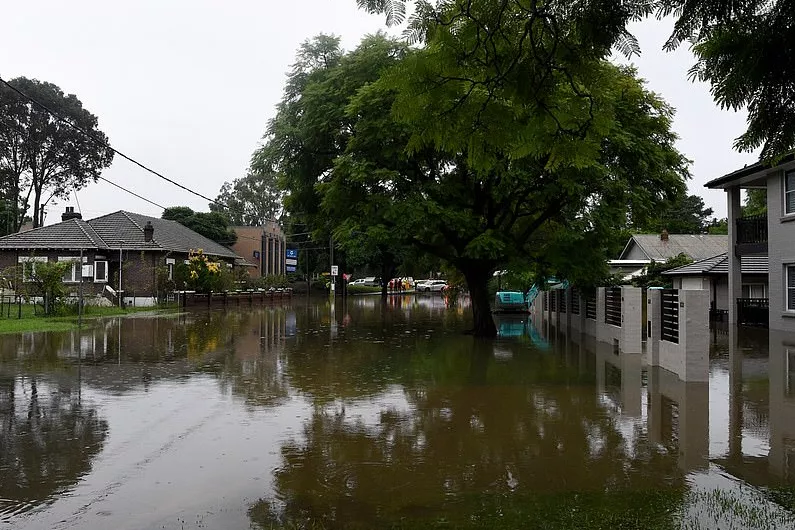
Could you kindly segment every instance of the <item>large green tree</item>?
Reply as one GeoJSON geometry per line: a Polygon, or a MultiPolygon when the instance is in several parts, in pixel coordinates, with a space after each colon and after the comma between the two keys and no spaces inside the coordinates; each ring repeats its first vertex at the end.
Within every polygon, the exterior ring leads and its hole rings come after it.
{"type": "Polygon", "coordinates": [[[165,208],[161,218],[176,221],[190,229],[220,244],[228,246],[234,244],[237,239],[237,235],[233,229],[229,226],[229,221],[225,214],[218,212],[194,212],[191,208],[183,206],[165,208]]]}
{"type": "MultiPolygon", "coordinates": [[[[0,184],[7,211],[13,213],[13,222],[10,231],[17,231],[32,204],[31,216],[35,228],[43,224],[43,208],[54,198],[66,198],[73,191],[96,181],[102,170],[112,163],[113,151],[92,139],[82,132],[58,119],[38,105],[5,85],[0,83],[0,184]]],[[[49,108],[107,145],[107,137],[99,130],[97,117],[85,109],[74,94],[66,94],[55,84],[19,77],[8,82],[11,86],[49,108]]]]}
{"type": "Polygon", "coordinates": [[[385,190],[389,209],[380,217],[391,225],[393,236],[409,242],[457,267],[465,276],[472,299],[475,334],[490,337],[497,333],[490,315],[487,282],[497,266],[519,259],[543,264],[543,268],[575,280],[594,280],[594,271],[601,272],[609,233],[626,223],[628,214],[641,219],[661,200],[682,193],[687,161],[674,147],[675,136],[670,130],[672,111],[662,100],[645,90],[632,71],[614,66],[604,61],[616,39],[605,42],[586,32],[592,21],[584,22],[578,13],[548,9],[527,9],[519,3],[482,1],[442,3],[437,10],[424,3],[412,27],[420,28],[424,47],[409,56],[381,80],[362,89],[348,108],[348,115],[359,118],[343,164],[338,164],[331,180],[342,179],[337,192],[355,193],[357,180],[371,203],[385,190]],[[372,159],[373,145],[404,145],[405,159],[372,159]],[[371,128],[382,117],[372,103],[392,97],[392,123],[371,128]]]}

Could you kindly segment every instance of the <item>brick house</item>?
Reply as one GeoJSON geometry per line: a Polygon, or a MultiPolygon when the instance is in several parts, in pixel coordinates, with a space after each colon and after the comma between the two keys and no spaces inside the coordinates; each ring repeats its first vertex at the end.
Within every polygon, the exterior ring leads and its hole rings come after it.
{"type": "Polygon", "coordinates": [[[157,296],[157,271],[159,267],[171,278],[175,265],[186,261],[192,250],[201,249],[208,256],[233,267],[240,258],[231,250],[199,234],[176,222],[124,211],[119,211],[86,221],[69,206],[59,223],[0,237],[0,270],[26,263],[25,267],[35,267],[36,262],[53,261],[65,261],[73,263],[64,278],[64,282],[77,287],[82,277],[82,287],[85,295],[103,295],[112,299],[121,291],[125,303],[143,306],[155,304],[157,296]],[[83,264],[79,263],[82,253],[83,264]]]}

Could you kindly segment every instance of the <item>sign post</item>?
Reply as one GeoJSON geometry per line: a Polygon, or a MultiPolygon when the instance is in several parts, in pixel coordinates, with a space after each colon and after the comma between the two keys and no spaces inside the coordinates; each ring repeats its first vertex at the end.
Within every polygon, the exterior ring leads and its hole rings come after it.
{"type": "Polygon", "coordinates": [[[336,286],[336,279],[338,275],[339,270],[337,265],[331,265],[331,276],[330,291],[330,295],[332,298],[335,296],[336,286]]]}
{"type": "Polygon", "coordinates": [[[298,263],[298,249],[285,249],[285,258],[286,272],[296,272],[298,263]]]}

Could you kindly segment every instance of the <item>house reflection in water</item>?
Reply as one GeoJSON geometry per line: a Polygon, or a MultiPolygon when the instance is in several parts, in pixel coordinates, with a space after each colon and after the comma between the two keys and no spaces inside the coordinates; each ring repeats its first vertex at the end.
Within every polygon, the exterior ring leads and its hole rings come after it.
{"type": "MultiPolygon", "coordinates": [[[[678,451],[680,469],[685,472],[706,471],[710,463],[718,464],[732,475],[757,486],[795,484],[795,336],[781,332],[735,327],[712,330],[709,349],[709,381],[685,382],[672,372],[648,365],[647,354],[624,353],[611,344],[596,341],[593,337],[541,316],[535,317],[527,324],[526,337],[538,336],[531,342],[550,345],[552,352],[578,358],[576,364],[586,371],[594,370],[596,377],[596,391],[601,395],[604,405],[630,426],[643,430],[651,441],[678,451]]],[[[508,330],[506,337],[516,335],[514,327],[504,326],[500,330],[508,330]]]]}

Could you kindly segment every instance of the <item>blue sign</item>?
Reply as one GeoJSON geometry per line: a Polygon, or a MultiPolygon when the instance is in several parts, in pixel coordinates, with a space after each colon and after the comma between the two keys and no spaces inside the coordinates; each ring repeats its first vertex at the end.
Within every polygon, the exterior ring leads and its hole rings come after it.
{"type": "Polygon", "coordinates": [[[298,258],[298,249],[286,249],[286,258],[298,258]]]}
{"type": "Polygon", "coordinates": [[[287,267],[286,265],[286,271],[289,272],[296,272],[296,268],[297,267],[288,265],[287,267]]]}

